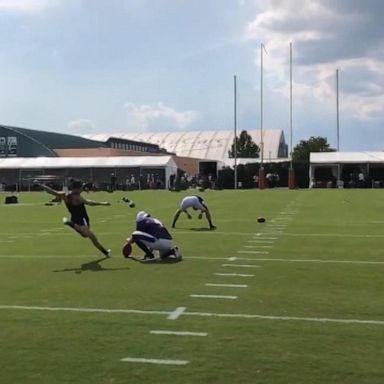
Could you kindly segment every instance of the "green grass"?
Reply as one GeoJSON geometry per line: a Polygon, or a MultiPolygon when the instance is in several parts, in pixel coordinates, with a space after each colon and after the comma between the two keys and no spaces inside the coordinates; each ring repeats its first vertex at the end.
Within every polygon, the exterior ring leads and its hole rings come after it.
{"type": "MultiPolygon", "coordinates": [[[[63,206],[43,206],[50,197],[44,193],[20,194],[18,206],[0,206],[0,306],[26,306],[146,310],[170,312],[181,306],[187,307],[187,312],[242,314],[341,319],[384,320],[384,264],[263,261],[255,259],[365,261],[383,261],[384,225],[382,192],[378,190],[331,190],[295,191],[270,190],[266,191],[209,191],[202,193],[212,212],[218,229],[214,232],[198,230],[208,225],[204,220],[180,218],[177,229],[172,232],[186,259],[181,263],[168,265],[144,265],[123,259],[120,254],[122,243],[132,230],[136,211],[146,209],[170,227],[173,214],[184,193],[154,192],[136,192],[128,194],[136,203],[136,210],[118,202],[124,194],[94,194],[91,199],[111,201],[112,207],[89,207],[92,226],[102,243],[113,249],[113,258],[96,263],[100,256],[89,243],[61,224],[61,218],[67,214],[63,206]],[[267,254],[238,254],[255,234],[267,231],[267,223],[289,209],[297,211],[267,254]],[[238,300],[214,300],[190,298],[192,294],[238,295],[238,300]],[[248,284],[248,288],[205,287],[206,282],[217,283],[248,284]],[[215,276],[215,272],[255,273],[253,278],[215,276]],[[223,268],[222,263],[255,264],[262,268],[223,268]],[[267,217],[266,224],[257,224],[256,217],[261,214],[267,217]],[[224,260],[235,256],[240,258],[234,261],[224,260]]],[[[319,383],[378,384],[384,383],[384,324],[321,323],[308,321],[205,317],[185,315],[172,322],[165,314],[88,313],[67,311],[55,312],[2,308],[0,312],[0,339],[1,383],[220,383],[315,384],[319,383]],[[184,367],[131,364],[119,361],[126,356],[136,357],[190,360],[184,367]],[[207,337],[184,337],[148,334],[151,329],[183,330],[209,333],[207,337]]],[[[134,254],[141,255],[135,247],[134,254]]]]}

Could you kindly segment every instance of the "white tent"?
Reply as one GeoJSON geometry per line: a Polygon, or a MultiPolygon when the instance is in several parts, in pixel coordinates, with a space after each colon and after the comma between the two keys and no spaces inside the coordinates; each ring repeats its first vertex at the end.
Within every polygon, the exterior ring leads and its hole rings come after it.
{"type": "Polygon", "coordinates": [[[38,170],[61,169],[88,168],[92,169],[103,168],[109,168],[113,169],[122,168],[152,168],[164,169],[166,180],[169,180],[170,175],[177,172],[177,165],[171,156],[124,156],[120,157],[114,156],[112,157],[47,157],[25,158],[6,158],[0,159],[0,176],[2,170],[38,170]]]}
{"type": "Polygon", "coordinates": [[[361,172],[369,174],[370,165],[378,165],[382,164],[384,167],[384,152],[319,152],[310,154],[310,163],[309,176],[311,181],[314,178],[315,170],[320,167],[326,167],[331,168],[334,177],[337,177],[338,172],[338,168],[348,164],[353,164],[360,165],[361,172]]]}

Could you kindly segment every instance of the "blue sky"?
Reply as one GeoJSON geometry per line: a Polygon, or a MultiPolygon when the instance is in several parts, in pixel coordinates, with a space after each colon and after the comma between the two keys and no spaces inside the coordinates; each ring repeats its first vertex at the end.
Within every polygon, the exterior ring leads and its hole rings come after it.
{"type": "Polygon", "coordinates": [[[384,28],[381,17],[384,11],[384,2],[375,0],[211,0],[0,0],[0,123],[31,128],[73,133],[233,129],[233,74],[238,75],[239,129],[259,129],[260,75],[259,58],[261,41],[269,53],[265,57],[265,128],[282,128],[288,134],[289,108],[288,99],[289,41],[294,45],[294,141],[314,135],[324,135],[335,146],[335,69],[340,68],[341,150],[384,150],[384,57],[383,42],[384,28]]]}

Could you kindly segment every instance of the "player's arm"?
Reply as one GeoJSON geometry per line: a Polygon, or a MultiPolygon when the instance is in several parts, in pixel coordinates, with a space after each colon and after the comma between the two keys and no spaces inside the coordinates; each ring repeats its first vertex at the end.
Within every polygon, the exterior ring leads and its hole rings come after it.
{"type": "Polygon", "coordinates": [[[36,183],[36,185],[40,186],[42,188],[48,193],[62,199],[66,198],[65,197],[65,192],[61,191],[57,191],[51,188],[46,185],[40,183],[36,183]]]}
{"type": "Polygon", "coordinates": [[[108,202],[99,202],[86,199],[82,198],[84,204],[88,205],[89,206],[109,206],[112,205],[108,202]]]}

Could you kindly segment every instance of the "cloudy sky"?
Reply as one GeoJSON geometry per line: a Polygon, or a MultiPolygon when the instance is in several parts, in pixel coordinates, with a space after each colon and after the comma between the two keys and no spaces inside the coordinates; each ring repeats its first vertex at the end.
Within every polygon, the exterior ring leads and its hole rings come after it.
{"type": "Polygon", "coordinates": [[[136,131],[233,129],[233,74],[238,76],[239,128],[258,129],[260,119],[260,43],[265,44],[268,55],[265,55],[264,128],[282,128],[288,136],[289,113],[289,42],[293,41],[294,107],[294,141],[314,135],[327,136],[332,144],[336,145],[335,69],[340,68],[341,150],[384,150],[384,24],[382,20],[384,1],[380,0],[77,0],[0,0],[0,123],[38,129],[75,133],[136,131]]]}

